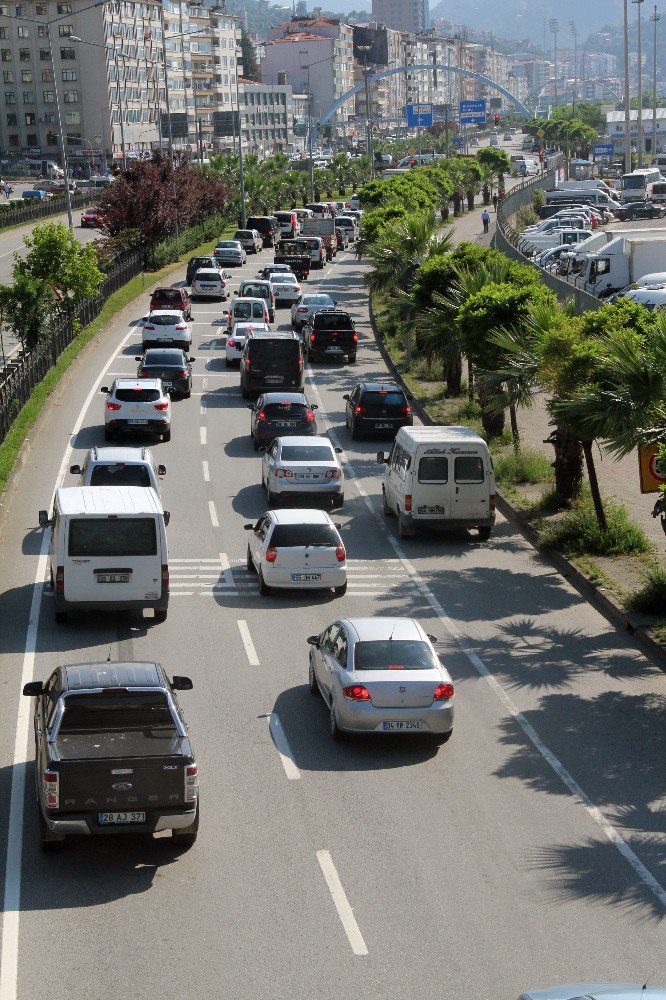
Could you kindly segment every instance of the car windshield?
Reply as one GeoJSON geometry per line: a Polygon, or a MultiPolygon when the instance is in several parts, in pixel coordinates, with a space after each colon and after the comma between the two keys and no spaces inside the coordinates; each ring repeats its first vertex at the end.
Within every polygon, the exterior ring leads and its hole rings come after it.
{"type": "Polygon", "coordinates": [[[157,315],[153,315],[149,316],[149,323],[156,326],[167,326],[176,325],[183,322],[183,317],[179,314],[173,313],[175,314],[157,315]]]}
{"type": "Polygon", "coordinates": [[[136,387],[138,388],[117,388],[115,394],[115,399],[121,402],[157,402],[160,398],[161,394],[158,389],[151,389],[136,387]]]}
{"type": "Polygon", "coordinates": [[[350,317],[338,314],[333,315],[329,315],[318,313],[315,318],[316,328],[319,330],[326,330],[330,331],[339,330],[350,330],[354,328],[350,317]]]}
{"type": "Polygon", "coordinates": [[[147,467],[139,464],[133,465],[120,463],[107,465],[94,465],[89,482],[91,486],[125,486],[148,487],[152,485],[147,467]]]}
{"type": "Polygon", "coordinates": [[[282,446],[280,458],[282,462],[323,462],[328,463],[335,462],[335,455],[330,446],[320,445],[285,445],[282,446]]]}
{"type": "Polygon", "coordinates": [[[411,670],[434,669],[437,665],[435,657],[430,647],[426,642],[418,640],[387,640],[360,641],[354,645],[354,667],[355,671],[372,670],[411,670]]]}
{"type": "Polygon", "coordinates": [[[340,543],[339,537],[332,525],[316,523],[317,524],[279,524],[275,526],[270,538],[270,546],[281,547],[299,547],[304,546],[337,547],[340,543]]]}
{"type": "Polygon", "coordinates": [[[130,729],[169,729],[172,734],[176,732],[173,718],[165,694],[161,692],[138,692],[130,696],[127,692],[117,696],[104,691],[98,694],[70,694],[65,699],[65,709],[59,731],[60,735],[89,731],[96,733],[119,731],[130,729]]]}
{"type": "Polygon", "coordinates": [[[308,411],[308,407],[304,403],[288,402],[269,403],[263,407],[263,411],[267,419],[280,421],[285,418],[304,418],[308,411]]]}

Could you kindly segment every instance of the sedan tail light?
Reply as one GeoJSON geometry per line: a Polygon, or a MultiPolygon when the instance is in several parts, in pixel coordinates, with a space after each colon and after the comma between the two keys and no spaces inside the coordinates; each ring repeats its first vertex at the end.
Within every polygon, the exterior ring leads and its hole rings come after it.
{"type": "Polygon", "coordinates": [[[177,325],[176,325],[175,329],[179,331],[187,330],[187,326],[184,324],[179,324],[177,325]]]}
{"type": "Polygon", "coordinates": [[[108,410],[113,411],[117,411],[121,409],[121,404],[119,403],[111,402],[107,402],[106,406],[108,410]]]}
{"type": "Polygon", "coordinates": [[[339,479],[342,477],[342,473],[341,469],[335,469],[331,470],[327,470],[325,474],[325,479],[329,480],[334,479],[339,479]]]}
{"type": "Polygon", "coordinates": [[[364,685],[351,685],[343,687],[342,692],[345,698],[349,700],[360,701],[371,701],[370,693],[364,685]]]}
{"type": "Polygon", "coordinates": [[[181,378],[187,378],[189,374],[188,370],[187,369],[183,369],[178,371],[177,370],[176,377],[181,378]]]}
{"type": "Polygon", "coordinates": [[[353,339],[356,343],[358,340],[358,335],[355,331],[353,334],[353,339]]]}
{"type": "Polygon", "coordinates": [[[261,410],[257,417],[257,421],[262,421],[266,419],[265,412],[261,410]]]}
{"type": "Polygon", "coordinates": [[[441,683],[435,690],[433,696],[433,700],[438,700],[443,701],[452,699],[454,696],[454,687],[452,683],[441,683]]]}
{"type": "Polygon", "coordinates": [[[407,415],[411,414],[412,410],[410,406],[405,406],[401,408],[401,412],[406,415],[407,415]]]}
{"type": "Polygon", "coordinates": [[[145,377],[149,374],[145,368],[140,368],[138,372],[138,376],[141,377],[145,377]]]}
{"type": "Polygon", "coordinates": [[[313,422],[315,418],[313,412],[309,411],[307,415],[306,419],[308,423],[313,422]]]}
{"type": "Polygon", "coordinates": [[[227,343],[227,347],[236,347],[238,342],[233,339],[228,339],[227,343]]]}
{"type": "Polygon", "coordinates": [[[362,414],[366,412],[366,408],[361,406],[356,406],[354,410],[355,414],[362,414]]]}
{"type": "Polygon", "coordinates": [[[301,290],[301,286],[300,285],[296,285],[295,287],[295,291],[298,292],[302,291],[301,290]]]}
{"type": "Polygon", "coordinates": [[[271,563],[271,564],[275,562],[277,557],[277,550],[274,546],[269,546],[266,552],[265,558],[267,562],[271,563]]]}
{"type": "Polygon", "coordinates": [[[184,772],[184,802],[196,802],[198,795],[198,768],[196,764],[186,765],[184,772]]]}
{"type": "Polygon", "coordinates": [[[338,545],[336,548],[336,557],[339,562],[345,561],[346,557],[346,551],[343,545],[338,545]]]}
{"type": "Polygon", "coordinates": [[[59,773],[54,771],[45,770],[42,775],[44,799],[46,807],[50,809],[58,809],[59,803],[59,773]]]}
{"type": "Polygon", "coordinates": [[[150,324],[144,324],[144,330],[149,330],[153,331],[156,329],[154,325],[150,324]]]}
{"type": "Polygon", "coordinates": [[[167,402],[163,402],[165,403],[160,403],[154,404],[154,408],[158,411],[166,411],[169,407],[169,403],[167,402]]]}
{"type": "Polygon", "coordinates": [[[311,343],[314,343],[316,336],[314,332],[313,331],[310,335],[310,339],[309,337],[311,343]]]}

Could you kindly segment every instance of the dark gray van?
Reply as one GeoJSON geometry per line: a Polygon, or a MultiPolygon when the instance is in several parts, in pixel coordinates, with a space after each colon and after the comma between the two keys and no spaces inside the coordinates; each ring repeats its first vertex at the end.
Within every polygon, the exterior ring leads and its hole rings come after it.
{"type": "Polygon", "coordinates": [[[269,390],[299,390],[303,388],[304,369],[301,341],[297,333],[282,333],[258,332],[246,338],[245,344],[240,362],[240,385],[243,398],[248,398],[269,390]]]}

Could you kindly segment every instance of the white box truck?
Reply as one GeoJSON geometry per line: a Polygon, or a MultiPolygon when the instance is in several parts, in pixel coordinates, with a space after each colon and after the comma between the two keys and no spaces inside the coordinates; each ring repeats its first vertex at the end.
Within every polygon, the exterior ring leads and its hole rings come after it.
{"type": "Polygon", "coordinates": [[[577,245],[571,252],[563,253],[560,259],[557,271],[559,275],[572,276],[580,274],[585,266],[589,255],[601,251],[604,246],[620,236],[627,238],[634,237],[649,238],[666,236],[666,229],[643,229],[641,230],[625,230],[620,233],[609,230],[598,230],[586,240],[577,245]]]}
{"type": "Polygon", "coordinates": [[[605,297],[626,287],[647,273],[662,271],[666,270],[666,231],[662,238],[639,236],[619,236],[596,253],[589,255],[582,274],[585,289],[598,297],[605,297]]]}
{"type": "Polygon", "coordinates": [[[548,249],[562,245],[574,245],[584,241],[590,236],[590,229],[575,228],[567,226],[566,228],[556,228],[544,233],[529,234],[520,237],[517,246],[521,253],[531,256],[548,249]]]}

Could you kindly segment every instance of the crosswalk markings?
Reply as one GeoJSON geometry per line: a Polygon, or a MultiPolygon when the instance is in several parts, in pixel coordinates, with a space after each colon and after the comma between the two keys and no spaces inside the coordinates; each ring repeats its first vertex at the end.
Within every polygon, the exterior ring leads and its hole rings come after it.
{"type": "Polygon", "coordinates": [[[170,597],[179,597],[233,595],[237,594],[237,587],[225,553],[220,553],[217,558],[204,558],[170,559],[170,597]]]}
{"type": "MultiPolygon", "coordinates": [[[[368,571],[376,568],[376,562],[371,561],[347,559],[348,594],[352,596],[374,596],[398,590],[411,592],[419,589],[405,572],[399,560],[382,560],[382,564],[386,563],[386,569],[379,573],[373,573],[368,571]]],[[[237,564],[232,569],[233,578],[239,591],[256,589],[256,574],[247,569],[245,559],[235,558],[231,562],[237,564]]]]}

